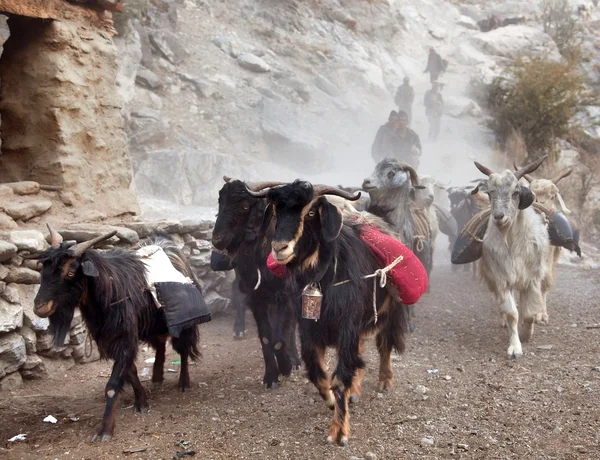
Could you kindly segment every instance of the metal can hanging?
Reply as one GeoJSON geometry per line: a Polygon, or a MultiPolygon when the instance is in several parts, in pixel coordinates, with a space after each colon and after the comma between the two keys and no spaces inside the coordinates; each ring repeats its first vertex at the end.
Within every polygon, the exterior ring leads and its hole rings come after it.
{"type": "Polygon", "coordinates": [[[315,283],[311,283],[304,288],[302,292],[302,318],[315,320],[316,322],[320,317],[322,301],[323,296],[320,290],[318,285],[315,283]]]}

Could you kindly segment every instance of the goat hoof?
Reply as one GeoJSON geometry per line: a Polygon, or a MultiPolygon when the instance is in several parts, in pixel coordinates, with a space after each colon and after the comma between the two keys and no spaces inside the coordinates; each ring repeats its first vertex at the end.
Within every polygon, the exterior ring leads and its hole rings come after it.
{"type": "Polygon", "coordinates": [[[265,384],[265,388],[268,390],[272,390],[277,389],[278,383],[274,381],[275,382],[267,383],[265,384]]]}
{"type": "Polygon", "coordinates": [[[289,377],[291,375],[293,367],[292,368],[292,364],[290,361],[282,360],[278,365],[279,371],[281,375],[285,377],[289,377]]]}
{"type": "Polygon", "coordinates": [[[94,442],[100,439],[100,442],[107,442],[111,440],[112,439],[112,435],[107,433],[99,432],[95,434],[94,434],[91,439],[91,442],[94,442]]]}
{"type": "Polygon", "coordinates": [[[245,336],[245,331],[241,331],[243,332],[235,332],[233,335],[233,339],[236,340],[243,340],[245,336]]]}
{"type": "Polygon", "coordinates": [[[340,447],[344,447],[348,446],[348,439],[345,437],[341,437],[341,438],[338,443],[338,444],[340,447]]]}
{"type": "Polygon", "coordinates": [[[517,359],[521,357],[522,357],[523,353],[521,348],[514,347],[510,346],[508,350],[508,358],[511,359],[517,359]]]}
{"type": "Polygon", "coordinates": [[[158,381],[156,382],[152,382],[152,386],[154,390],[161,388],[163,384],[163,381],[158,381]]]}
{"type": "Polygon", "coordinates": [[[351,395],[349,399],[349,402],[355,404],[359,402],[360,396],[358,395],[351,395]]]}
{"type": "Polygon", "coordinates": [[[146,414],[149,412],[149,408],[148,406],[144,406],[144,407],[135,408],[135,409],[134,413],[137,414],[145,415],[146,414]]]}

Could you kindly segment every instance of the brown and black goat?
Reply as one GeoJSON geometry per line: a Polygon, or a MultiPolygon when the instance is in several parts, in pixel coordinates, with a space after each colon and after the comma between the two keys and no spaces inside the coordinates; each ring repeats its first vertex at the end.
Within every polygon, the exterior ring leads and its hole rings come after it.
{"type": "Polygon", "coordinates": [[[344,223],[341,211],[323,196],[329,194],[353,200],[357,197],[345,191],[324,186],[313,186],[306,182],[296,182],[261,191],[248,190],[256,197],[268,197],[272,207],[267,209],[265,221],[276,220],[275,233],[271,243],[271,255],[280,264],[287,266],[286,290],[291,295],[299,325],[301,344],[301,355],[307,369],[308,378],[316,387],[327,406],[335,410],[327,441],[346,446],[349,435],[349,422],[348,401],[358,399],[362,375],[365,364],[362,357],[365,340],[370,333],[377,331],[376,341],[380,356],[379,390],[384,391],[392,387],[391,354],[393,347],[400,353],[404,350],[404,337],[407,327],[402,307],[394,301],[385,288],[381,288],[377,280],[363,278],[380,268],[373,253],[360,237],[361,223],[344,223]],[[304,287],[315,282],[319,284],[323,295],[319,321],[302,319],[301,295],[304,287]],[[330,380],[326,374],[325,355],[327,347],[337,347],[338,364],[330,380]],[[376,306],[379,321],[374,321],[373,286],[376,282],[376,306]],[[335,283],[346,280],[350,281],[340,285],[335,283]]]}
{"type": "MultiPolygon", "coordinates": [[[[132,384],[135,398],[135,412],[146,413],[149,409],[146,392],[138,377],[135,362],[138,352],[139,340],[144,341],[157,350],[153,371],[152,382],[157,385],[162,384],[165,355],[165,345],[169,335],[164,312],[157,308],[147,288],[144,263],[132,250],[114,249],[102,252],[92,249],[93,246],[112,237],[114,232],[74,245],[63,243],[63,237],[48,225],[51,236],[51,248],[36,257],[42,262],[41,285],[34,302],[34,311],[37,316],[49,318],[56,345],[62,347],[76,307],[79,307],[89,332],[97,344],[101,358],[114,360],[112,372],[105,389],[106,404],[102,424],[95,437],[107,442],[112,437],[115,423],[116,401],[125,383],[132,384]]],[[[173,348],[181,355],[181,369],[178,387],[182,391],[190,387],[188,367],[188,358],[197,359],[200,355],[198,348],[198,330],[196,326],[183,329],[179,338],[171,337],[173,348]]],[[[175,267],[194,280],[190,267],[181,253],[168,240],[158,239],[152,243],[162,246],[175,267]]]]}
{"type": "MultiPolygon", "coordinates": [[[[267,205],[267,200],[250,196],[244,182],[224,177],[225,183],[219,193],[219,208],[212,238],[213,246],[219,251],[225,251],[231,260],[245,303],[252,312],[256,322],[265,364],[263,383],[268,389],[275,388],[280,376],[289,376],[294,368],[300,366],[295,336],[295,317],[287,296],[284,292],[284,282],[269,271],[265,265],[269,252],[273,229],[263,225],[263,219],[267,205]]],[[[254,189],[271,186],[277,183],[249,184],[254,189]]]]}

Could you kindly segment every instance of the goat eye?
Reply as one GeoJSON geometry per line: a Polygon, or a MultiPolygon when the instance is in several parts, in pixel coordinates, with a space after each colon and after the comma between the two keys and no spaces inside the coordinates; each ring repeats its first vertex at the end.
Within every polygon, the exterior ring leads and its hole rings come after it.
{"type": "Polygon", "coordinates": [[[308,216],[310,217],[314,217],[315,215],[315,211],[312,210],[308,212],[308,216]]]}
{"type": "Polygon", "coordinates": [[[515,197],[519,196],[519,191],[515,191],[514,193],[513,191],[513,197],[515,197]]]}
{"type": "Polygon", "coordinates": [[[387,175],[389,179],[392,179],[395,175],[396,174],[392,171],[388,172],[388,175],[387,175]]]}
{"type": "Polygon", "coordinates": [[[249,210],[249,206],[248,205],[244,205],[243,208],[244,212],[245,211],[249,210]]]}
{"type": "Polygon", "coordinates": [[[73,271],[68,271],[67,276],[67,278],[71,279],[74,278],[75,274],[75,272],[73,271]]]}

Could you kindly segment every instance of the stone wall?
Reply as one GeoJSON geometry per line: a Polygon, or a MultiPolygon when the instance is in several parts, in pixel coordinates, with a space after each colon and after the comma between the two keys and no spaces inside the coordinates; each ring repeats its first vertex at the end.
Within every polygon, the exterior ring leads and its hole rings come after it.
{"type": "Polygon", "coordinates": [[[10,34],[5,43],[0,63],[0,113],[2,120],[2,153],[0,160],[3,181],[35,180],[40,183],[63,187],[61,198],[66,205],[72,206],[85,216],[87,210],[93,206],[94,212],[112,216],[138,212],[137,200],[133,188],[123,120],[121,113],[122,100],[116,92],[117,51],[112,39],[112,28],[110,18],[102,18],[104,13],[52,0],[44,3],[57,8],[41,8],[41,2],[3,0],[0,4],[0,13],[18,5],[17,14],[39,15],[32,17],[13,15],[8,20],[10,34]],[[39,17],[54,17],[55,9],[65,16],[59,20],[43,20],[39,17]]]}
{"type": "MultiPolygon", "coordinates": [[[[21,255],[47,249],[49,238],[47,231],[39,232],[44,226],[40,223],[36,229],[18,229],[16,223],[13,229],[0,230],[0,389],[10,389],[22,384],[23,379],[43,378],[47,375],[46,366],[48,360],[69,360],[74,363],[84,363],[100,359],[97,349],[87,338],[87,330],[80,313],[76,312],[64,347],[58,348],[53,345],[53,337],[49,332],[49,320],[37,317],[33,312],[33,301],[39,288],[40,277],[38,261],[25,259],[21,255]]],[[[166,232],[184,250],[200,282],[204,297],[213,315],[228,308],[233,273],[214,272],[210,270],[211,239],[213,223],[206,221],[169,221],[151,222],[133,221],[119,226],[83,223],[61,226],[57,228],[66,240],[83,241],[116,229],[117,236],[108,241],[111,245],[105,247],[132,247],[156,231],[166,232]]],[[[34,194],[20,196],[14,191],[25,187],[21,184],[0,185],[0,206],[4,206],[12,200],[41,199],[34,194]]]]}

